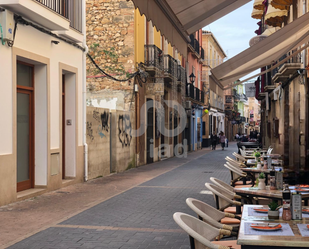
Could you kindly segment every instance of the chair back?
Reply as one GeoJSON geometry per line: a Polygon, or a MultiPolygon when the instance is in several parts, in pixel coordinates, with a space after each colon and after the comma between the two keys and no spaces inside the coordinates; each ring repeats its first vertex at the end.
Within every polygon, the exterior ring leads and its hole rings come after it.
{"type": "Polygon", "coordinates": [[[237,154],[239,153],[233,152],[234,157],[235,155],[236,161],[243,163],[246,161],[245,157],[242,157],[244,156],[237,154]]]}
{"type": "Polygon", "coordinates": [[[222,212],[207,204],[203,202],[193,198],[187,198],[186,200],[186,204],[197,214],[199,219],[217,228],[223,228],[223,223],[222,225],[219,221],[225,217],[225,216],[224,212],[222,212]]]}
{"type": "Polygon", "coordinates": [[[270,146],[267,152],[267,155],[270,155],[273,150],[272,146],[271,148],[270,146]]]}
{"type": "Polygon", "coordinates": [[[236,205],[241,205],[241,203],[233,200],[235,195],[235,194],[233,195],[229,192],[228,192],[224,189],[216,185],[210,183],[206,183],[205,186],[213,193],[216,204],[216,208],[222,211],[226,208],[235,204],[236,205]]]}
{"type": "Polygon", "coordinates": [[[194,217],[184,213],[179,212],[175,212],[173,216],[174,221],[189,235],[190,239],[191,248],[199,249],[203,249],[208,248],[215,249],[219,249],[219,245],[216,245],[210,242],[212,240],[216,238],[220,233],[219,229],[216,228],[194,217]]]}
{"type": "Polygon", "coordinates": [[[239,147],[240,152],[243,157],[247,156],[246,152],[242,149],[240,148],[239,147]]]}
{"type": "Polygon", "coordinates": [[[234,193],[234,188],[230,185],[214,177],[211,177],[210,180],[212,182],[216,185],[220,187],[227,189],[225,190],[232,192],[230,193],[234,193]]]}
{"type": "Polygon", "coordinates": [[[226,162],[229,162],[234,165],[240,167],[244,164],[242,163],[237,161],[227,156],[225,159],[228,161],[226,162]]]}

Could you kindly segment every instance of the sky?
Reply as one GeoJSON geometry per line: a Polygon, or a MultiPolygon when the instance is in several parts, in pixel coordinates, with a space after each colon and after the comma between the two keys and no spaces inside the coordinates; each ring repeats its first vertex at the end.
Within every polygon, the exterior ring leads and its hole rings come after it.
{"type": "MultiPolygon", "coordinates": [[[[225,60],[229,59],[246,49],[249,48],[249,40],[257,34],[253,32],[259,28],[257,24],[259,20],[251,18],[251,15],[253,7],[253,1],[250,2],[209,25],[204,27],[203,30],[211,31],[216,38],[225,53],[226,53],[227,57],[225,60]]],[[[248,76],[256,74],[256,72],[251,74],[241,79],[247,78],[248,76]]]]}

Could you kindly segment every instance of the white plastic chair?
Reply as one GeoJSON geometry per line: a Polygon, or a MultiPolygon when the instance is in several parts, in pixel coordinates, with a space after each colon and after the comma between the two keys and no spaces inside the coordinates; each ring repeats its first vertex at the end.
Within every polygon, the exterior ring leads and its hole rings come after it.
{"type": "Polygon", "coordinates": [[[194,217],[184,213],[176,212],[173,216],[174,221],[188,234],[190,239],[191,249],[195,248],[196,249],[203,249],[207,248],[214,249],[222,249],[239,248],[241,247],[236,245],[235,241],[231,241],[225,242],[227,241],[210,242],[220,235],[225,235],[228,231],[223,229],[219,229],[212,226],[194,217]],[[227,243],[231,246],[221,245],[227,243]]]}
{"type": "Polygon", "coordinates": [[[220,186],[233,193],[234,193],[234,188],[230,185],[214,177],[210,177],[210,181],[216,185],[220,187],[220,186]]]}
{"type": "Polygon", "coordinates": [[[235,160],[227,156],[225,159],[228,161],[226,162],[229,162],[234,165],[240,167],[238,168],[245,167],[247,166],[243,163],[235,160]]]}
{"type": "Polygon", "coordinates": [[[236,201],[234,199],[235,197],[239,198],[236,194],[232,194],[224,189],[216,185],[208,183],[205,184],[205,185],[207,189],[208,189],[213,193],[216,204],[216,208],[221,211],[222,211],[227,208],[234,205],[239,206],[243,205],[240,203],[242,202],[236,201]]]}
{"type": "Polygon", "coordinates": [[[233,152],[234,157],[235,155],[236,161],[243,163],[247,162],[246,161],[246,158],[241,155],[237,154],[239,153],[233,152]]]}
{"type": "Polygon", "coordinates": [[[244,185],[244,183],[240,181],[242,178],[246,178],[246,187],[249,184],[251,184],[251,186],[254,186],[255,180],[254,176],[251,174],[247,174],[247,173],[242,171],[237,165],[232,164],[228,162],[225,162],[227,163],[223,165],[230,170],[231,176],[231,186],[235,187],[237,185],[244,185]],[[247,179],[247,177],[249,181],[250,180],[248,183],[247,179]]]}
{"type": "MultiPolygon", "coordinates": [[[[203,202],[196,199],[191,198],[187,198],[186,201],[187,205],[197,214],[199,219],[219,229],[223,229],[228,230],[232,232],[231,235],[233,236],[237,236],[237,231],[239,230],[239,226],[233,226],[225,224],[219,222],[227,218],[234,218],[235,222],[234,224],[238,224],[240,223],[240,221],[241,217],[230,213],[226,213],[218,210],[211,206],[203,202]]],[[[234,223],[229,222],[229,224],[233,224],[234,223]]]]}

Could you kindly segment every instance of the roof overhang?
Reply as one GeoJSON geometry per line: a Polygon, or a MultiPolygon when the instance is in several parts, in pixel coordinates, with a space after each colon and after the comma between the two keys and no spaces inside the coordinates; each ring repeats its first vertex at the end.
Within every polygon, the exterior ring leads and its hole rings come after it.
{"type": "Polygon", "coordinates": [[[309,13],[307,13],[284,27],[268,37],[230,59],[211,70],[212,75],[225,86],[231,84],[240,78],[262,67],[272,64],[289,51],[305,43],[309,40],[309,13]]]}
{"type": "Polygon", "coordinates": [[[251,0],[215,0],[217,1],[209,0],[132,0],[136,8],[138,8],[141,14],[145,15],[147,19],[152,21],[153,25],[161,32],[172,45],[176,47],[183,56],[187,56],[187,43],[190,42],[189,35],[200,29],[249,2],[251,0]]]}

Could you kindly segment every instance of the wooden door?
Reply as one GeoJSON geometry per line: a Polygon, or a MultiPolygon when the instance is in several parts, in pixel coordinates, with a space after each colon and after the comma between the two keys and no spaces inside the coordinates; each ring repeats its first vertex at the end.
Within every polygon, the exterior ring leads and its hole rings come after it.
{"type": "Polygon", "coordinates": [[[17,142],[17,191],[25,190],[34,187],[34,79],[33,66],[22,62],[18,62],[17,65],[17,142]]]}

